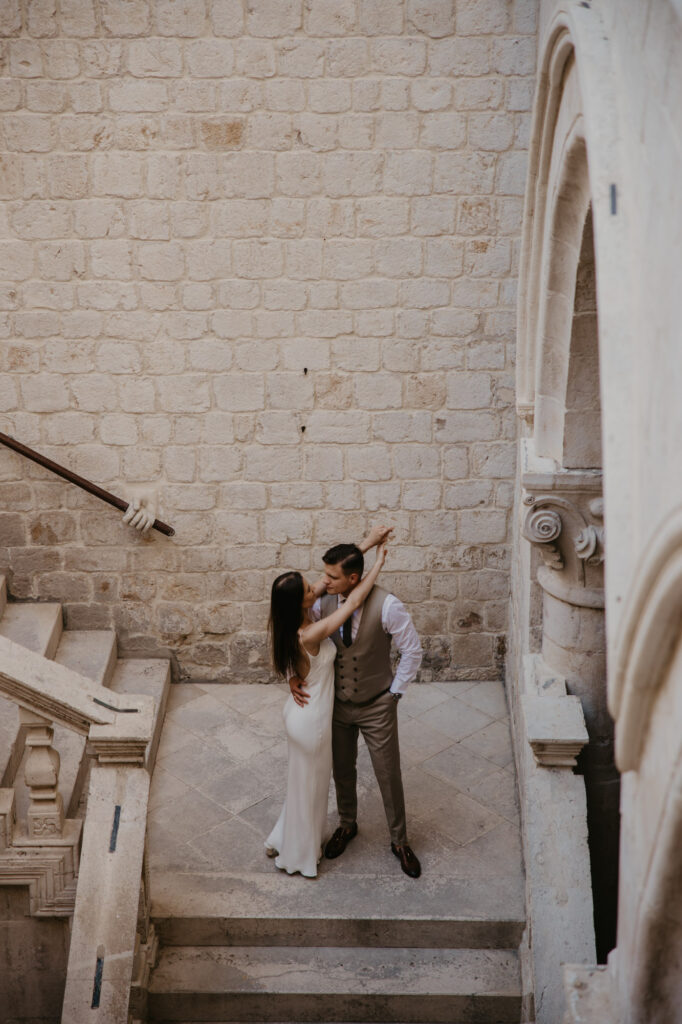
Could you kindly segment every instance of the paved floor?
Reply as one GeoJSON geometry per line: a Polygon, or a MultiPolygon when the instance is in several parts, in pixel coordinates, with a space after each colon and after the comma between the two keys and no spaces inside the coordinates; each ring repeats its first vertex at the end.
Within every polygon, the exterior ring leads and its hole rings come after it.
{"type": "MultiPolygon", "coordinates": [[[[274,685],[173,685],[151,790],[149,839],[153,886],[154,871],[167,878],[172,873],[213,873],[268,876],[267,889],[292,894],[291,885],[318,886],[329,876],[364,876],[363,881],[401,877],[398,861],[391,855],[383,809],[365,746],[361,741],[359,763],[359,834],[339,860],[321,862],[317,882],[279,872],[263,852],[263,841],[279,813],[286,781],[286,746],[281,711],[288,690],[274,685]]],[[[496,880],[522,901],[523,884],[516,786],[504,692],[501,683],[487,681],[413,684],[399,706],[400,736],[410,842],[422,861],[423,879],[496,880]]],[[[336,826],[333,782],[330,791],[329,832],[336,826]]]]}

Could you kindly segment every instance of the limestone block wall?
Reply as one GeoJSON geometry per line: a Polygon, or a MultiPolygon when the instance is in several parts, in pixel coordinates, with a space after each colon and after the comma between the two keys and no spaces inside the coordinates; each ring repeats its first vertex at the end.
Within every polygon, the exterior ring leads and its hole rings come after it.
{"type": "Polygon", "coordinates": [[[117,627],[125,650],[170,650],[185,678],[264,679],[267,599],[273,575],[287,567],[315,571],[328,544],[359,537],[373,520],[393,522],[398,536],[384,579],[410,606],[427,648],[423,678],[476,678],[498,676],[504,655],[516,424],[512,404],[517,264],[536,50],[533,0],[140,0],[7,0],[0,6],[0,428],[119,494],[152,487],[177,536],[140,538],[121,525],[117,514],[7,452],[0,453],[0,569],[8,569],[13,596],[62,600],[70,627],[117,627]]]}

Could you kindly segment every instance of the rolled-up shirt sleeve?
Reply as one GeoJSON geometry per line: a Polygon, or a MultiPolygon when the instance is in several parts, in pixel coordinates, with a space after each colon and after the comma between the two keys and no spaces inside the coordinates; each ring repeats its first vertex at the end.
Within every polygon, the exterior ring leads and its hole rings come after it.
{"type": "Polygon", "coordinates": [[[382,609],[382,624],[385,631],[391,635],[400,654],[400,660],[390,690],[394,693],[404,693],[410,683],[414,680],[422,660],[423,652],[419,637],[410,616],[402,602],[391,593],[385,600],[382,609]]]}

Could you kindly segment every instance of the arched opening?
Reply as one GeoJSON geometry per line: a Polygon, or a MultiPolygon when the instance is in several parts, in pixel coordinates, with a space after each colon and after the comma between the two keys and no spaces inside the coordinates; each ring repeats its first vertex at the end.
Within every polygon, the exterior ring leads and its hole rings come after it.
{"type": "Polygon", "coordinates": [[[576,280],[564,417],[563,446],[563,468],[602,468],[601,438],[601,416],[596,283],[592,211],[590,205],[584,225],[576,280]]]}
{"type": "Polygon", "coordinates": [[[520,411],[531,410],[534,452],[543,459],[552,459],[556,470],[542,497],[543,506],[557,510],[562,522],[558,547],[562,562],[537,573],[542,591],[542,657],[546,666],[563,677],[568,693],[580,697],[589,737],[575,771],[584,777],[597,960],[603,964],[616,943],[619,843],[619,777],[614,758],[614,725],[607,706],[602,477],[602,431],[597,280],[591,182],[581,89],[575,55],[565,40],[551,73],[555,84],[555,105],[545,121],[541,148],[543,184],[537,183],[534,237],[525,272],[529,291],[521,323],[533,333],[522,351],[520,411]]]}
{"type": "MultiPolygon", "coordinates": [[[[580,634],[576,644],[581,648],[578,670],[567,678],[567,688],[581,697],[590,741],[578,758],[577,771],[584,776],[586,790],[588,837],[591,869],[597,961],[603,964],[616,943],[620,818],[620,777],[615,764],[614,743],[614,724],[607,706],[605,623],[603,608],[583,608],[579,610],[580,634]]],[[[576,275],[563,412],[563,446],[562,467],[567,470],[601,470],[601,416],[597,295],[592,210],[590,205],[585,218],[576,275]]],[[[603,564],[585,560],[585,583],[588,588],[603,587],[603,564]]]]}

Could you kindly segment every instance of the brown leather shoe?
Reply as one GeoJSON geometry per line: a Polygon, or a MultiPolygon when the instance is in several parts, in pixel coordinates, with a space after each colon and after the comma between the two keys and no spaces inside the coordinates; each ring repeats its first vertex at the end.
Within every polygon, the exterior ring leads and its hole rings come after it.
{"type": "Polygon", "coordinates": [[[413,878],[418,878],[421,873],[421,866],[419,860],[411,849],[409,845],[405,844],[401,846],[397,846],[391,842],[391,849],[393,853],[400,861],[401,867],[404,873],[413,878]]]}
{"type": "Polygon", "coordinates": [[[341,826],[337,829],[327,843],[324,851],[326,859],[334,859],[342,854],[348,844],[358,833],[357,823],[355,823],[348,829],[341,826]]]}

